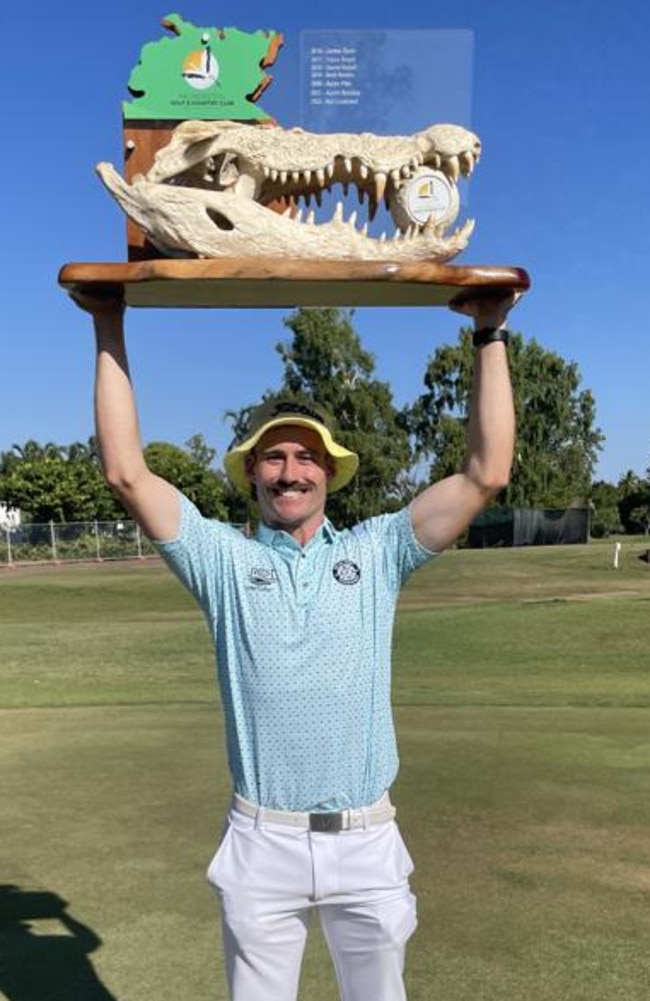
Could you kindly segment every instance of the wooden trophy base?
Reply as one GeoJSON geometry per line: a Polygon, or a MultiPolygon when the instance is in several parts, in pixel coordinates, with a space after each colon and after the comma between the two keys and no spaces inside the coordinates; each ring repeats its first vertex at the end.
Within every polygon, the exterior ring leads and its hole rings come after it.
{"type": "Polygon", "coordinates": [[[324,261],[277,258],[165,259],[161,258],[122,263],[69,263],[61,268],[58,281],[65,290],[99,294],[109,286],[122,285],[126,304],[133,307],[180,308],[285,308],[300,306],[447,306],[468,297],[498,295],[527,291],[531,282],[525,270],[516,267],[462,266],[430,262],[406,263],[333,260],[324,261]]]}

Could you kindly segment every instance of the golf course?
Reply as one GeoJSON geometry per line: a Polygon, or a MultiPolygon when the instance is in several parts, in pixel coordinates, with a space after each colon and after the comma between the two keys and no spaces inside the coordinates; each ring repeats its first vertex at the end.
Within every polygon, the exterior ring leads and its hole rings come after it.
{"type": "MultiPolygon", "coordinates": [[[[410,1001],[647,1001],[650,997],[650,565],[641,559],[648,539],[625,537],[615,569],[612,540],[586,545],[448,552],[415,574],[402,593],[395,627],[393,696],[402,770],[392,793],[413,862],[420,925],[408,949],[407,980],[410,1001]]],[[[225,1001],[217,905],[203,875],[217,845],[230,790],[212,649],[201,611],[159,561],[3,569],[0,578],[0,995],[11,1001],[225,1001]]],[[[300,1001],[335,1001],[335,978],[315,918],[303,968],[300,1001]]]]}

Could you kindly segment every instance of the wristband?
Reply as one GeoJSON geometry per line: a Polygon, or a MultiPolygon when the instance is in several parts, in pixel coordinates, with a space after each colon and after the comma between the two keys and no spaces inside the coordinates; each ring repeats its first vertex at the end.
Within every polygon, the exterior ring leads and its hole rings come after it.
{"type": "Polygon", "coordinates": [[[486,327],[473,332],[473,346],[476,348],[498,341],[503,342],[507,347],[510,337],[510,332],[504,328],[496,328],[486,327]]]}

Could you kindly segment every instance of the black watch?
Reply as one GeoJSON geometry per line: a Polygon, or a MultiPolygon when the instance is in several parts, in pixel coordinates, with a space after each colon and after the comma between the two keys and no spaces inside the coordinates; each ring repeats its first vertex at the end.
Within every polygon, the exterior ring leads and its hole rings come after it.
{"type": "Polygon", "coordinates": [[[487,327],[474,331],[472,336],[473,342],[473,346],[476,348],[498,341],[503,342],[507,347],[510,337],[510,331],[502,327],[495,328],[491,327],[487,327]]]}

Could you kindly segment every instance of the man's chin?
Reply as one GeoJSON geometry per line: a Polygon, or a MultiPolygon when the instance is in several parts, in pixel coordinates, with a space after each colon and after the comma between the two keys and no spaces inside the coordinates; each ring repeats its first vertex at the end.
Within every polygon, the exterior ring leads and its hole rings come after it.
{"type": "Polygon", "coordinates": [[[301,527],[309,522],[323,520],[325,511],[316,510],[309,503],[309,495],[304,493],[301,497],[289,498],[279,496],[268,499],[266,503],[262,505],[262,516],[265,523],[270,527],[290,531],[301,527]]]}

